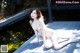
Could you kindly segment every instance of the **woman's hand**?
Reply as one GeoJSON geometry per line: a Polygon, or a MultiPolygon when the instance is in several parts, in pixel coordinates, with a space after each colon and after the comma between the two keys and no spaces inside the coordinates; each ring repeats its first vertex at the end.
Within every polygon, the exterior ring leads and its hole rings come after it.
{"type": "Polygon", "coordinates": [[[33,42],[35,43],[39,42],[39,39],[37,38],[35,38],[33,42]]]}

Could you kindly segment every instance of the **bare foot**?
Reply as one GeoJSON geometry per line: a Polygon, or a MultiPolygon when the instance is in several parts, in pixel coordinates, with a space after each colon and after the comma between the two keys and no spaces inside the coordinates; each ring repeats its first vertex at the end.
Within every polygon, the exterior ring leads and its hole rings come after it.
{"type": "Polygon", "coordinates": [[[80,41],[80,37],[75,37],[77,38],[72,39],[72,42],[76,42],[80,41]]]}

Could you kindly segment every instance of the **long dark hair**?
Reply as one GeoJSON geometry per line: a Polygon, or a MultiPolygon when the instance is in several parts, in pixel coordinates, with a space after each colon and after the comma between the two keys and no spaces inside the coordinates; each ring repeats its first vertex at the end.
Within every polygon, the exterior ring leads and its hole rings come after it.
{"type": "MultiPolygon", "coordinates": [[[[37,19],[41,18],[42,14],[40,10],[41,9],[35,8],[37,9],[34,9],[31,11],[36,10],[37,14],[37,19]]],[[[30,16],[30,20],[33,21],[35,20],[33,20],[30,16]]]]}

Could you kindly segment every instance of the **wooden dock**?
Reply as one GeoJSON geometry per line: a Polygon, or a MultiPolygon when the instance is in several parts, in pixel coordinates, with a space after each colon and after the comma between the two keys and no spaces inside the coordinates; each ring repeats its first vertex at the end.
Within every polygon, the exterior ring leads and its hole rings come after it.
{"type": "MultiPolygon", "coordinates": [[[[54,48],[49,48],[49,49],[43,49],[42,45],[43,45],[43,41],[41,37],[38,43],[34,43],[35,35],[33,35],[29,40],[26,41],[23,45],[20,46],[16,51],[14,51],[13,53],[79,53],[80,52],[80,42],[72,43],[60,49],[60,50],[55,50],[54,48]]],[[[71,31],[80,31],[80,22],[77,22],[77,21],[58,21],[58,22],[52,22],[47,24],[46,26],[48,26],[50,28],[54,30],[60,30],[61,31],[61,30],[64,30],[66,32],[67,29],[68,31],[71,30],[71,31]]],[[[74,35],[79,35],[80,38],[80,33],[79,34],[78,33],[74,35]]],[[[67,35],[67,34],[64,34],[64,35],[67,35]]],[[[72,37],[74,34],[72,34],[72,37]]],[[[63,33],[62,31],[61,33],[63,33]]],[[[68,34],[70,34],[68,33],[68,34]]],[[[76,36],[75,37],[76,37],[76,36]]]]}

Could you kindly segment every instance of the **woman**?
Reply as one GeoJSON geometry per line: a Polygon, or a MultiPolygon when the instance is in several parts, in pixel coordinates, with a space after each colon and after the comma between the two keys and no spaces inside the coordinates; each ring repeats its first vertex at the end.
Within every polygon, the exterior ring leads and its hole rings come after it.
{"type": "Polygon", "coordinates": [[[44,48],[48,48],[53,47],[56,49],[59,49],[65,46],[65,45],[69,44],[73,42],[80,41],[80,37],[73,39],[75,38],[68,39],[68,40],[64,42],[60,42],[59,43],[58,38],[55,34],[54,36],[55,31],[47,27],[46,26],[44,22],[44,19],[42,14],[40,10],[38,9],[34,9],[31,13],[31,18],[29,22],[30,22],[30,24],[32,27],[35,33],[36,37],[36,42],[40,41],[39,40],[38,32],[39,33],[42,35],[44,44],[44,46],[43,44],[44,48]]]}

